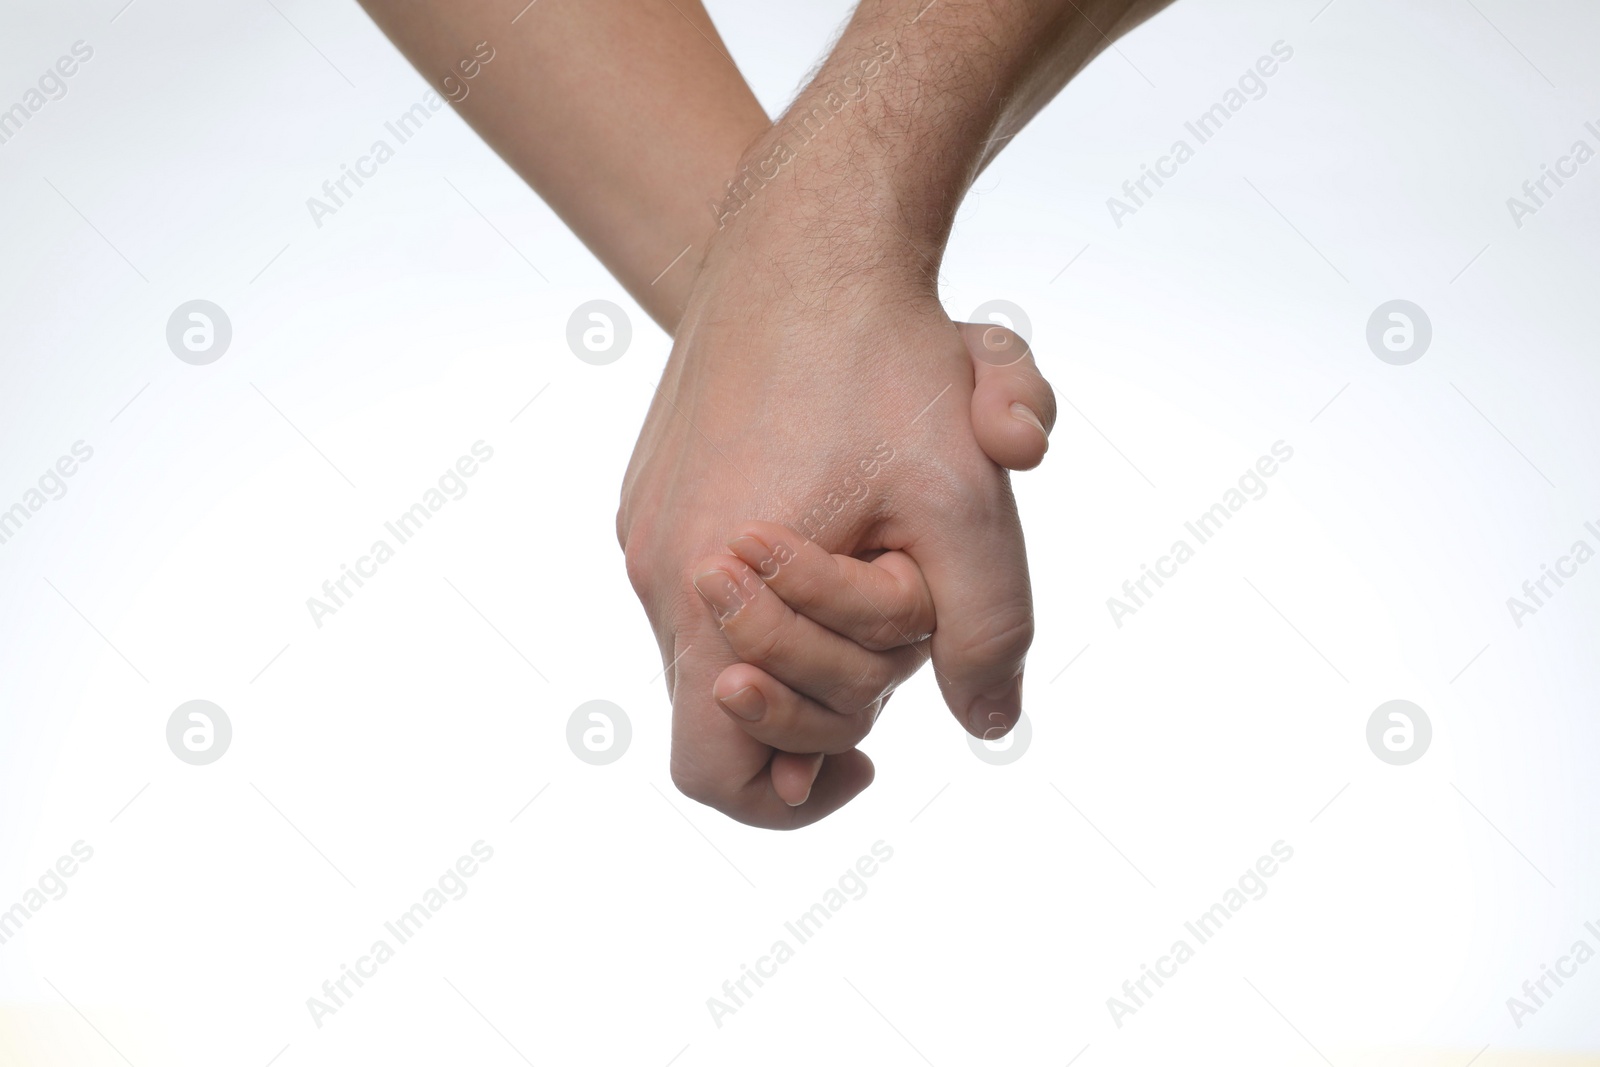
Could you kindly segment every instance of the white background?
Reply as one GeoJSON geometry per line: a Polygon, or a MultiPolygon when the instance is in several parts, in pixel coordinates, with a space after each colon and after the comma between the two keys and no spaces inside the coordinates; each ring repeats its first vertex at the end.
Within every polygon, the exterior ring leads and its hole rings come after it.
{"type": "MultiPolygon", "coordinates": [[[[0,1062],[26,1064],[632,1063],[1390,1063],[1522,1063],[1532,1051],[1600,1051],[1600,961],[1590,963],[1519,1029],[1505,1003],[1599,921],[1594,645],[1600,566],[1586,567],[1519,629],[1505,602],[1599,520],[1594,339],[1600,163],[1590,164],[1519,230],[1505,202],[1600,119],[1593,60],[1600,11],[1576,1],[1185,0],[1096,62],[984,175],[964,209],[944,272],[952,316],[999,297],[1026,308],[1040,360],[1065,402],[1048,464],[1018,481],[1040,618],[1027,695],[1032,747],[1004,768],[977,760],[924,674],[906,687],[867,745],[880,770],[872,789],[823,824],[788,836],[748,829],[676,794],[667,776],[668,710],[656,647],[625,579],[612,528],[619,479],[669,345],[541,202],[445,110],[319,229],[305,203],[427,90],[353,3],[76,0],[7,7],[0,39],[0,107],[9,107],[79,39],[95,54],[0,152],[6,218],[0,263],[0,509],[12,505],[80,439],[95,455],[0,553],[0,908],[10,907],[79,839],[95,854],[0,952],[0,1062]],[[1281,439],[1295,457],[1144,609],[1117,628],[1105,602],[1281,439]],[[495,457],[347,606],[316,628],[304,604],[481,439],[495,457]],[[1295,55],[1148,205],[1116,227],[1105,203],[1281,39],[1295,55]],[[305,1004],[480,839],[495,857],[338,1012],[315,1025],[305,1004]],[[1120,1029],[1106,1004],[1280,839],[1295,858],[1120,1029]],[[594,368],[566,349],[567,316],[595,297],[629,308],[635,340],[622,360],[594,368]],[[192,768],[166,748],[168,715],[197,697],[226,708],[235,736],[219,763],[192,768]],[[598,697],[627,709],[633,746],[610,767],[580,763],[564,742],[571,710],[598,697]],[[1424,707],[1435,735],[1423,760],[1392,768],[1366,748],[1368,715],[1396,697],[1424,707]],[[200,297],[227,310],[234,340],[212,366],[182,364],[164,341],[172,309],[200,297]],[[1399,297],[1428,311],[1434,343],[1409,367],[1379,362],[1364,340],[1372,310],[1399,297]],[[807,945],[784,930],[880,840],[894,855],[807,945]],[[706,1004],[781,937],[796,956],[719,1027],[706,1004]]],[[[780,109],[846,14],[844,3],[716,4],[712,14],[766,106],[780,109]]],[[[528,30],[512,1],[491,43],[528,30]]]]}

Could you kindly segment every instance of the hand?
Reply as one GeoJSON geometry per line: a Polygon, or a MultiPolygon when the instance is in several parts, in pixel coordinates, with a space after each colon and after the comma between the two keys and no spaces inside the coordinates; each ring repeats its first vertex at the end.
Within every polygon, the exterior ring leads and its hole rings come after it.
{"type": "Polygon", "coordinates": [[[915,561],[902,552],[883,552],[869,562],[829,552],[791,530],[773,523],[742,523],[728,547],[733,556],[711,557],[697,564],[697,589],[714,580],[724,595],[707,597],[723,633],[740,661],[719,674],[713,691],[719,705],[746,733],[774,750],[769,770],[774,789],[791,807],[806,802],[825,755],[839,755],[856,747],[871,730],[893,692],[881,692],[865,705],[852,703],[855,680],[872,673],[871,659],[881,659],[892,674],[891,685],[897,685],[925,663],[935,619],[931,594],[915,561]]]}
{"type": "MultiPolygon", "coordinates": [[[[840,754],[856,746],[870,732],[893,690],[928,659],[927,643],[935,624],[931,594],[914,559],[901,552],[876,553],[870,562],[827,552],[800,533],[772,523],[742,523],[726,546],[737,559],[710,556],[695,565],[697,589],[709,582],[734,591],[735,611],[711,608],[740,662],[724,670],[714,685],[716,700],[751,736],[774,749],[769,771],[774,790],[792,807],[806,801],[826,754],[840,754]],[[864,708],[835,699],[876,655],[891,674],[891,690],[864,708]]],[[[1038,373],[1025,343],[1011,331],[980,324],[961,324],[977,376],[971,411],[975,437],[992,460],[1019,470],[1040,462],[1049,438],[1037,410],[1054,425],[1054,395],[1038,373]]]]}
{"type": "MultiPolygon", "coordinates": [[[[848,290],[836,285],[840,266],[808,241],[784,233],[781,210],[762,217],[780,221],[740,230],[709,253],[625,481],[618,525],[631,579],[655,628],[674,701],[672,778],[685,793],[751,824],[780,828],[804,825],[835,810],[871,782],[871,762],[854,750],[827,757],[806,803],[791,808],[775,790],[768,769],[773,751],[730,720],[713,699],[713,684],[737,659],[694,586],[695,561],[721,547],[723,533],[748,516],[795,524],[826,550],[854,556],[885,549],[905,551],[923,568],[939,619],[931,648],[945,698],[962,723],[978,735],[1011,728],[1020,712],[1021,668],[1034,624],[1020,529],[1006,475],[981,450],[973,431],[974,363],[966,341],[919,279],[891,270],[855,272],[848,290]]],[[[838,697],[866,706],[896,680],[893,667],[876,661],[838,697]]]]}

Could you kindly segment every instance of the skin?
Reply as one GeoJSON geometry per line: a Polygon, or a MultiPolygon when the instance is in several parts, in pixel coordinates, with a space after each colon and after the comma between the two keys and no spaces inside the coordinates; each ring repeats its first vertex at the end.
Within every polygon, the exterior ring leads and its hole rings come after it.
{"type": "MultiPolygon", "coordinates": [[[[541,195],[654,320],[670,334],[675,333],[707,247],[719,228],[714,210],[749,146],[772,132],[772,123],[734,65],[704,8],[697,0],[588,0],[576,5],[533,5],[512,26],[502,4],[487,0],[364,0],[364,8],[385,33],[502,158],[541,195]],[[494,50],[491,62],[471,64],[481,41],[494,50]]],[[[1053,416],[1048,389],[1030,356],[1016,362],[984,352],[993,384],[974,416],[982,445],[995,461],[1012,470],[1030,470],[1042,461],[1053,416]]]]}
{"type": "Polygon", "coordinates": [[[708,208],[748,146],[771,128],[769,119],[734,65],[702,5],[694,0],[584,0],[580,3],[536,3],[511,24],[522,3],[476,0],[362,0],[367,13],[429,82],[448,98],[480,40],[492,46],[496,57],[465,83],[469,91],[453,104],[480,136],[532,186],[662,328],[674,333],[715,220],[708,208]],[[687,246],[691,252],[662,274],[687,246]]]}
{"type": "Polygon", "coordinates": [[[433,81],[488,41],[497,50],[457,109],[542,195],[677,341],[625,481],[617,525],[630,576],[655,629],[674,702],[673,779],[684,792],[748,823],[786,829],[832,812],[871,781],[870,761],[828,734],[821,764],[779,722],[752,726],[725,711],[726,671],[742,666],[843,717],[875,705],[918,663],[916,634],[904,633],[909,648],[856,647],[857,659],[816,633],[790,645],[831,648],[837,655],[777,657],[757,644],[747,664],[703,593],[713,571],[731,583],[762,582],[737,555],[715,559],[729,531],[751,518],[796,522],[819,507],[833,515],[816,537],[819,548],[846,557],[902,558],[922,571],[939,620],[930,647],[944,697],[969,731],[995,737],[1020,715],[1022,660],[1032,636],[1032,609],[1020,529],[1004,469],[1038,463],[1054,400],[1014,334],[952,323],[940,310],[934,280],[955,209],[981,167],[1100,47],[1161,5],[1148,2],[863,4],[809,88],[774,128],[760,112],[699,6],[675,0],[599,0],[529,8],[515,25],[482,0],[448,4],[368,0],[368,12],[433,81]],[[826,126],[720,225],[707,207],[742,163],[761,168],[808,114],[826,126]],[[886,443],[894,455],[859,501],[835,510],[840,485],[859,484],[862,458],[886,443]],[[835,113],[828,96],[842,85],[851,102],[835,113]],[[815,785],[799,806],[789,802],[814,772],[815,785]],[[880,57],[866,92],[863,62],[880,57]]]}
{"type": "MultiPolygon", "coordinates": [[[[940,688],[957,719],[975,735],[994,737],[1012,728],[1020,714],[1023,661],[1034,630],[1025,551],[1008,480],[977,444],[967,406],[975,391],[972,352],[937,300],[937,268],[957,207],[975,177],[999,146],[1104,45],[1103,25],[1123,33],[1158,4],[1016,4],[947,0],[923,12],[914,4],[870,0],[859,8],[810,87],[744,158],[763,177],[778,171],[722,228],[710,245],[624,485],[619,525],[631,576],[669,663],[674,701],[673,778],[684,793],[756,825],[788,829],[835,811],[870,782],[873,767],[857,749],[826,756],[807,802],[790,808],[766,771],[772,748],[709,706],[704,693],[730,663],[712,616],[695,600],[708,584],[682,565],[684,547],[707,544],[740,515],[793,523],[843,483],[876,442],[891,442],[896,456],[862,504],[846,509],[814,538],[828,551],[855,557],[882,550],[906,552],[924,573],[939,621],[930,643],[940,688]],[[869,77],[874,87],[838,108],[828,93],[854,94],[850,80],[869,77]],[[819,108],[829,113],[804,136],[794,129],[819,108]]],[[[866,705],[889,679],[882,667],[831,699],[866,705]]]]}
{"type": "MultiPolygon", "coordinates": [[[[754,738],[775,750],[769,772],[774,791],[791,807],[806,802],[823,760],[791,760],[789,753],[843,754],[843,750],[814,745],[816,736],[864,738],[896,687],[927,661],[934,622],[932,598],[917,562],[904,552],[871,549],[869,562],[826,551],[799,532],[815,529],[815,516],[788,529],[772,523],[744,522],[726,546],[731,554],[704,558],[695,567],[695,584],[740,662],[720,674],[713,688],[718,703],[754,738]],[[761,695],[761,719],[751,723],[750,695],[730,705],[730,699],[750,686],[761,695]],[[872,678],[868,701],[845,683],[872,678]],[[880,663],[869,663],[859,650],[874,650],[880,663]],[[819,722],[823,715],[839,722],[819,722]]],[[[957,325],[965,347],[984,356],[971,359],[975,383],[971,403],[974,437],[992,459],[998,449],[985,441],[985,428],[1020,423],[1008,410],[1019,384],[1039,386],[1032,400],[1054,421],[1054,397],[1038,376],[1024,342],[1012,332],[970,323],[957,325]]],[[[854,479],[848,476],[840,486],[852,500],[858,487],[864,495],[886,464],[873,458],[858,460],[854,479]]],[[[1011,725],[1003,720],[986,723],[983,733],[1000,737],[1011,725]]],[[[1036,440],[1038,431],[1029,429],[1023,444],[1036,440]]],[[[873,453],[894,450],[885,440],[873,453]]]]}

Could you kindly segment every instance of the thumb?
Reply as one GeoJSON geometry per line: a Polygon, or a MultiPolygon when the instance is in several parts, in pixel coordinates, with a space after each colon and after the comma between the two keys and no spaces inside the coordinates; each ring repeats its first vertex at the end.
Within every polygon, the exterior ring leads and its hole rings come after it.
{"type": "Polygon", "coordinates": [[[980,447],[994,463],[1012,470],[1030,470],[1040,464],[1048,447],[1048,434],[1056,422],[1057,408],[1053,390],[1038,369],[1027,341],[1011,329],[990,323],[958,323],[959,329],[973,361],[975,387],[971,404],[972,427],[980,447]]]}
{"type": "Polygon", "coordinates": [[[933,598],[937,623],[931,646],[933,665],[942,693],[953,714],[972,735],[993,740],[1009,732],[1021,716],[1023,664],[1034,635],[1033,607],[1023,536],[1009,482],[998,470],[986,489],[972,486],[939,511],[938,520],[922,528],[931,531],[905,547],[922,569],[933,598]]]}

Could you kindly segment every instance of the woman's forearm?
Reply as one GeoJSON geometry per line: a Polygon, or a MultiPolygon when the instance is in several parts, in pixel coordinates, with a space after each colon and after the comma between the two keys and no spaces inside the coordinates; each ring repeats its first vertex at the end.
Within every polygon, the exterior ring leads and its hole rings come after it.
{"type": "Polygon", "coordinates": [[[515,6],[487,0],[361,0],[374,21],[495,151],[535,189],[657,322],[674,331],[706,242],[718,225],[710,204],[718,202],[744,151],[771,123],[730,58],[698,0],[582,0],[578,3],[536,2],[515,15],[515,6]]]}

